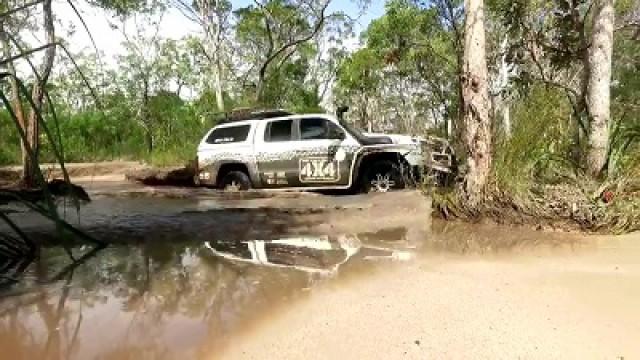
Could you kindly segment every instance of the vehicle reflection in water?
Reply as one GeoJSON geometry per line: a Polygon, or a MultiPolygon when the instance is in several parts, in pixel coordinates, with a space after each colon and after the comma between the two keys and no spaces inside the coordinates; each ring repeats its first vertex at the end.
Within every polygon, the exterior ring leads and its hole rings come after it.
{"type": "Polygon", "coordinates": [[[409,251],[364,245],[357,236],[349,235],[340,235],[334,242],[327,235],[315,237],[303,237],[280,239],[267,241],[255,240],[237,243],[219,242],[211,243],[206,241],[205,246],[211,250],[214,255],[231,261],[278,268],[286,268],[312,274],[317,274],[329,277],[336,275],[340,266],[353,258],[361,260],[409,260],[413,257],[413,253],[409,251]]]}
{"type": "Polygon", "coordinates": [[[285,307],[297,298],[307,296],[309,288],[322,279],[367,268],[371,260],[379,259],[402,260],[410,258],[410,252],[399,248],[407,242],[402,237],[407,231],[398,230],[400,238],[388,240],[389,248],[385,248],[386,239],[378,239],[375,246],[364,245],[360,238],[372,238],[371,234],[360,236],[347,235],[335,238],[311,236],[268,241],[220,242],[203,243],[158,241],[132,245],[115,245],[99,251],[82,263],[70,263],[63,250],[55,248],[43,249],[41,256],[27,267],[15,284],[0,290],[0,358],[15,359],[184,359],[209,357],[228,343],[229,339],[257,320],[274,315],[279,307],[285,307]],[[351,268],[347,264],[359,264],[351,268]]]}

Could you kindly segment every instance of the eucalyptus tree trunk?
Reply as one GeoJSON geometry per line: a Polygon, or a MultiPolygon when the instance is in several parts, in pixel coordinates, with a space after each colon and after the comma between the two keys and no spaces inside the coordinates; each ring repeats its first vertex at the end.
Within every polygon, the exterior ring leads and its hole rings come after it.
{"type": "Polygon", "coordinates": [[[223,81],[222,66],[219,52],[215,52],[213,56],[214,68],[214,83],[217,105],[219,112],[224,112],[225,108],[223,88],[222,81],[223,81]]]}
{"type": "Polygon", "coordinates": [[[223,88],[222,59],[221,55],[222,51],[222,44],[221,39],[222,25],[219,19],[213,25],[213,38],[211,42],[211,51],[214,79],[214,85],[218,110],[221,112],[225,112],[225,107],[223,93],[223,88]]]}
{"type": "MultiPolygon", "coordinates": [[[[25,151],[23,151],[23,182],[25,186],[32,187],[37,185],[35,176],[38,163],[40,143],[39,141],[40,133],[40,128],[38,118],[38,112],[43,113],[44,95],[44,90],[47,82],[52,70],[56,53],[56,46],[49,46],[45,51],[43,61],[39,71],[40,79],[35,82],[31,96],[36,108],[32,108],[26,121],[25,128],[27,143],[23,146],[30,146],[35,156],[36,160],[35,164],[25,151]]],[[[47,44],[52,44],[56,43],[55,34],[54,20],[52,9],[52,0],[45,0],[43,3],[43,24],[45,35],[45,40],[47,44]]]]}
{"type": "Polygon", "coordinates": [[[485,189],[490,173],[492,144],[490,112],[491,114],[491,102],[488,89],[488,72],[486,60],[484,16],[484,5],[483,0],[465,0],[465,30],[464,53],[464,71],[462,79],[463,123],[463,139],[467,160],[467,172],[465,176],[463,188],[468,206],[472,209],[478,206],[483,200],[485,189]]]}
{"type": "Polygon", "coordinates": [[[589,174],[595,177],[599,176],[605,167],[607,162],[610,120],[610,91],[612,67],[613,39],[614,23],[615,19],[614,0],[595,0],[595,5],[593,19],[593,25],[588,59],[589,65],[589,75],[586,99],[590,119],[589,123],[588,144],[586,159],[586,168],[589,174]]]}
{"type": "Polygon", "coordinates": [[[198,0],[197,4],[205,34],[205,38],[206,50],[213,76],[213,85],[216,97],[217,108],[219,112],[225,112],[225,107],[223,93],[222,55],[222,21],[220,13],[220,9],[221,5],[219,0],[198,0]]]}

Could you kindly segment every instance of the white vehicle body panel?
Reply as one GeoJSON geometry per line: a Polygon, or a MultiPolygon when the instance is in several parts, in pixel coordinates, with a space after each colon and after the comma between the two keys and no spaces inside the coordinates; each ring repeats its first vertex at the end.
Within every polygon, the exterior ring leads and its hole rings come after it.
{"type": "Polygon", "coordinates": [[[219,125],[209,130],[198,145],[198,178],[201,183],[215,185],[218,180],[218,173],[221,167],[228,164],[245,164],[254,187],[279,188],[304,188],[308,190],[321,189],[350,189],[356,179],[357,167],[362,155],[372,153],[397,153],[406,159],[410,166],[421,166],[423,162],[420,146],[411,137],[399,135],[380,135],[391,137],[393,144],[362,145],[335,117],[324,114],[308,114],[306,115],[294,115],[257,120],[236,121],[219,125]],[[298,137],[285,141],[265,141],[265,133],[270,123],[286,120],[296,121],[291,129],[300,129],[297,125],[307,118],[326,120],[344,133],[344,139],[309,139],[303,140],[298,137]],[[210,144],[208,138],[216,129],[250,126],[247,136],[243,141],[210,144]]]}

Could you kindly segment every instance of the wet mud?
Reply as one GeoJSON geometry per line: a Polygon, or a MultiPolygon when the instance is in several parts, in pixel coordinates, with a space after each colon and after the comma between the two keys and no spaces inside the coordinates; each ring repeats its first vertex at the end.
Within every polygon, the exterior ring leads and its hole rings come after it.
{"type": "Polygon", "coordinates": [[[95,249],[88,245],[78,245],[72,250],[77,261],[72,261],[61,248],[48,245],[56,235],[53,226],[39,215],[14,204],[14,212],[10,215],[31,237],[44,245],[38,258],[14,262],[2,261],[0,301],[0,347],[14,359],[160,358],[205,358],[212,347],[223,347],[228,339],[265,316],[301,297],[306,297],[316,285],[342,277],[366,273],[368,269],[410,261],[429,225],[425,218],[427,202],[417,192],[375,197],[332,197],[315,194],[285,193],[224,193],[194,189],[124,187],[119,191],[107,186],[89,189],[94,201],[83,205],[79,211],[69,203],[60,202],[60,212],[66,220],[96,238],[110,244],[104,249],[95,249]]]}
{"type": "MultiPolygon", "coordinates": [[[[156,188],[97,183],[87,188],[94,201],[82,206],[80,211],[61,203],[61,212],[68,221],[110,245],[103,249],[95,249],[88,245],[78,245],[72,250],[77,261],[72,261],[61,248],[48,246],[54,233],[52,226],[37,215],[16,207],[11,215],[30,235],[45,245],[38,258],[16,263],[3,262],[0,292],[0,347],[10,359],[199,359],[244,357],[234,350],[245,349],[256,358],[277,358],[276,352],[260,356],[250,352],[263,348],[261,328],[283,337],[298,331],[280,326],[279,320],[296,313],[297,306],[319,306],[314,301],[351,289],[357,289],[372,279],[403,276],[402,287],[411,288],[409,279],[416,276],[416,272],[402,273],[403,269],[415,269],[428,260],[429,267],[437,268],[453,262],[502,259],[521,256],[571,256],[590,252],[598,245],[576,234],[548,233],[523,229],[431,221],[429,199],[414,191],[372,195],[341,196],[295,193],[224,193],[201,189],[156,188]]],[[[317,315],[303,307],[309,319],[334,319],[336,309],[330,306],[317,315]]],[[[327,304],[353,299],[342,295],[327,304]]]]}

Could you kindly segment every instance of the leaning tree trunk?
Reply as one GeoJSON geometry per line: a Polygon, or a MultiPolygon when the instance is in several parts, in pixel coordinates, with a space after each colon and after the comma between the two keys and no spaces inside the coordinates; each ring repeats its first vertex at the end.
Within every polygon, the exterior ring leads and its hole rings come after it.
{"type": "MultiPolygon", "coordinates": [[[[26,152],[23,152],[23,182],[26,186],[31,187],[36,186],[36,171],[38,164],[39,152],[40,144],[39,140],[40,134],[40,129],[38,117],[38,112],[43,113],[44,93],[46,84],[53,68],[56,51],[56,46],[49,46],[45,51],[42,66],[39,73],[40,78],[34,85],[31,97],[36,108],[32,108],[26,121],[25,127],[27,140],[27,144],[23,145],[30,147],[35,155],[35,164],[30,156],[26,152]]],[[[56,40],[54,22],[52,10],[52,0],[45,0],[43,3],[43,16],[45,36],[45,40],[47,44],[54,44],[56,40]]]]}
{"type": "Polygon", "coordinates": [[[591,41],[591,45],[589,49],[589,76],[586,100],[590,117],[588,139],[588,145],[586,157],[586,168],[589,174],[595,177],[599,176],[605,167],[607,161],[610,119],[610,91],[612,67],[613,35],[615,15],[614,0],[596,0],[591,41]]]}
{"type": "Polygon", "coordinates": [[[467,157],[467,172],[465,176],[463,188],[469,209],[474,209],[482,202],[490,171],[491,161],[491,126],[490,119],[491,103],[488,88],[488,73],[486,60],[484,14],[484,7],[483,0],[465,0],[465,32],[464,55],[464,72],[462,80],[463,98],[463,139],[467,157]]]}

